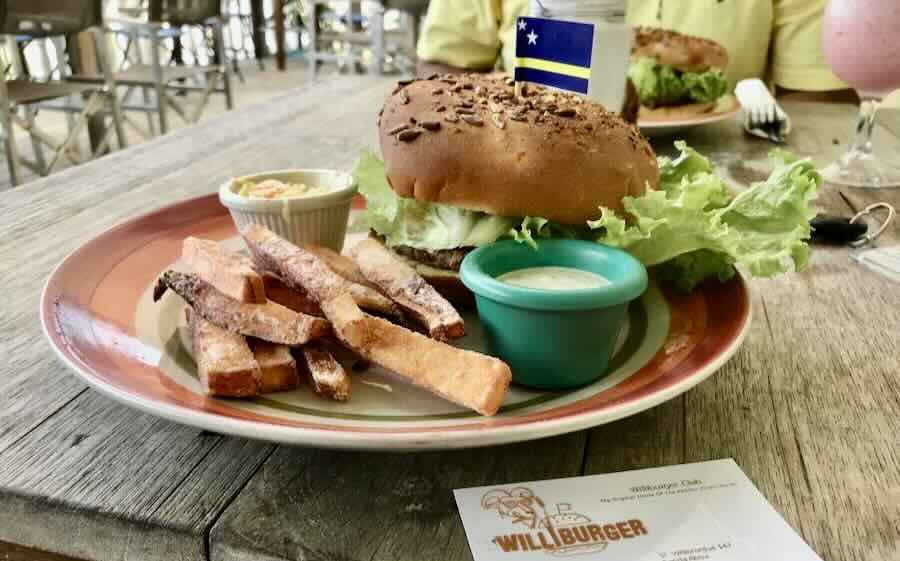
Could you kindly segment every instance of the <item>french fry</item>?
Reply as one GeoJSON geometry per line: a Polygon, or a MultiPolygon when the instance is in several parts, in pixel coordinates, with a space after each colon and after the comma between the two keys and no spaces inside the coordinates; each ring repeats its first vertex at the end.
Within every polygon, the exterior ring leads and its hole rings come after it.
{"type": "Polygon", "coordinates": [[[242,255],[226,250],[214,241],[190,237],[184,240],[182,248],[182,258],[202,280],[206,281],[224,294],[241,302],[254,303],[266,303],[266,296],[261,277],[253,270],[251,261],[242,255]]]}
{"type": "Polygon", "coordinates": [[[368,310],[400,318],[402,314],[397,306],[388,298],[370,287],[348,281],[336,273],[312,253],[299,248],[263,227],[253,224],[248,224],[242,229],[241,233],[250,250],[254,262],[258,269],[275,274],[289,284],[303,289],[318,302],[328,299],[327,294],[335,295],[346,292],[350,293],[358,305],[368,310]],[[299,277],[304,279],[302,283],[298,282],[299,277]]]}
{"type": "Polygon", "coordinates": [[[179,295],[203,318],[223,329],[273,342],[294,346],[303,345],[312,340],[331,334],[330,324],[324,319],[294,312],[273,302],[262,304],[251,304],[240,302],[223,294],[195,275],[182,273],[170,270],[165,272],[158,281],[153,294],[154,301],[158,301],[168,287],[179,295]]]}
{"type": "Polygon", "coordinates": [[[319,317],[324,317],[324,314],[318,304],[313,300],[304,292],[299,289],[289,286],[278,277],[270,273],[265,273],[262,277],[265,290],[267,296],[270,300],[296,312],[319,317]]]}
{"type": "Polygon", "coordinates": [[[349,376],[341,365],[321,343],[316,342],[303,346],[299,351],[305,364],[304,374],[311,388],[317,395],[340,402],[349,401],[351,384],[349,376]]]}
{"type": "Polygon", "coordinates": [[[296,389],[299,385],[299,377],[296,363],[288,346],[273,343],[254,338],[248,341],[251,350],[260,370],[260,386],[259,393],[263,394],[296,389]]]}
{"type": "Polygon", "coordinates": [[[317,257],[336,273],[349,281],[376,289],[376,291],[378,287],[374,285],[364,276],[359,267],[353,260],[329,248],[322,246],[311,244],[303,247],[308,251],[317,257]]]}
{"type": "Polygon", "coordinates": [[[395,257],[378,240],[367,238],[356,245],[350,253],[364,276],[427,328],[428,332],[433,338],[444,341],[463,336],[465,332],[462,318],[452,305],[429,284],[411,267],[395,257]]]}
{"type": "Polygon", "coordinates": [[[470,351],[459,349],[375,317],[365,315],[349,295],[343,294],[320,303],[325,314],[331,321],[336,335],[346,345],[364,358],[393,371],[409,382],[433,392],[455,403],[472,409],[484,415],[494,415],[499,408],[511,380],[510,368],[498,359],[470,351]]]}
{"type": "Polygon", "coordinates": [[[287,282],[302,287],[321,307],[339,340],[362,357],[393,371],[408,381],[435,393],[449,400],[485,415],[492,415],[497,412],[511,380],[511,372],[505,363],[495,358],[470,351],[458,349],[378,318],[365,315],[340,277],[310,253],[302,250],[262,227],[248,225],[241,231],[256,264],[265,270],[275,272],[287,282]]]}
{"type": "Polygon", "coordinates": [[[211,396],[234,397],[244,397],[257,395],[260,390],[262,375],[260,368],[244,336],[222,329],[186,308],[185,312],[192,341],[194,359],[197,365],[199,377],[204,393],[211,396]]]}

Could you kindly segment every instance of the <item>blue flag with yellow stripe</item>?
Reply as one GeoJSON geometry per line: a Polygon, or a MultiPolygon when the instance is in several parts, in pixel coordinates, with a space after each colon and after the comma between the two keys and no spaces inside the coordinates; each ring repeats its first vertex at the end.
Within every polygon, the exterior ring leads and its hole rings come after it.
{"type": "Polygon", "coordinates": [[[588,23],[556,20],[533,17],[519,17],[517,21],[515,80],[532,82],[587,95],[590,85],[592,55],[596,44],[595,25],[588,23]]]}

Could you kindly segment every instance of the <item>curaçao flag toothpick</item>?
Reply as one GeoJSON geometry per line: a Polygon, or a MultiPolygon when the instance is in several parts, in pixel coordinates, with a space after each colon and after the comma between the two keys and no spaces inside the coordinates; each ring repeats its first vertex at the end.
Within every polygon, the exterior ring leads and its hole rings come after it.
{"type": "Polygon", "coordinates": [[[514,76],[515,81],[528,81],[587,95],[590,87],[592,53],[596,50],[594,24],[580,22],[556,20],[534,17],[519,17],[517,21],[516,50],[517,61],[514,76]]]}
{"type": "Polygon", "coordinates": [[[624,87],[630,47],[631,31],[627,25],[615,26],[603,26],[593,23],[531,17],[519,17],[517,21],[515,81],[532,82],[584,95],[598,102],[618,110],[614,103],[621,104],[624,94],[624,87]]]}

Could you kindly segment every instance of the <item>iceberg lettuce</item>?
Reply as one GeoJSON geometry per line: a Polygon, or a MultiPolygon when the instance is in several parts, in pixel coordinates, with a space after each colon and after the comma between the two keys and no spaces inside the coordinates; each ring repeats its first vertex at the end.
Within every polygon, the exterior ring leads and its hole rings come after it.
{"type": "Polygon", "coordinates": [[[383,236],[388,246],[402,245],[425,250],[435,250],[486,245],[508,235],[516,220],[512,218],[491,215],[481,212],[462,209],[442,204],[426,203],[397,196],[387,182],[383,162],[369,152],[362,152],[353,172],[360,193],[367,199],[366,209],[355,223],[356,227],[370,229],[383,236]]]}

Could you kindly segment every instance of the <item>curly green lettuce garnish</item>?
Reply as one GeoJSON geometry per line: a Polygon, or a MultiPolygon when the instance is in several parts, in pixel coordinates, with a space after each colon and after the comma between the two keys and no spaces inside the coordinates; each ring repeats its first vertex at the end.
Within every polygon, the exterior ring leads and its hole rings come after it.
{"type": "Polygon", "coordinates": [[[796,159],[781,150],[772,153],[775,168],[767,180],[755,183],[732,198],[724,181],[713,174],[710,162],[683,142],[675,142],[682,155],[674,160],[659,157],[660,173],[659,189],[647,192],[639,197],[623,198],[624,209],[630,215],[628,221],[608,208],[601,208],[601,219],[588,223],[593,228],[602,230],[597,242],[624,249],[648,265],[663,265],[663,276],[676,281],[681,288],[690,289],[698,282],[710,276],[727,279],[733,264],[742,264],[755,276],[768,277],[805,266],[808,257],[809,219],[814,215],[810,203],[822,181],[809,159],[796,159]]]}
{"type": "Polygon", "coordinates": [[[570,226],[552,222],[545,218],[528,216],[524,218],[519,226],[509,231],[509,236],[516,241],[527,244],[534,249],[538,249],[536,239],[559,238],[580,238],[579,233],[577,228],[570,226]]]}

